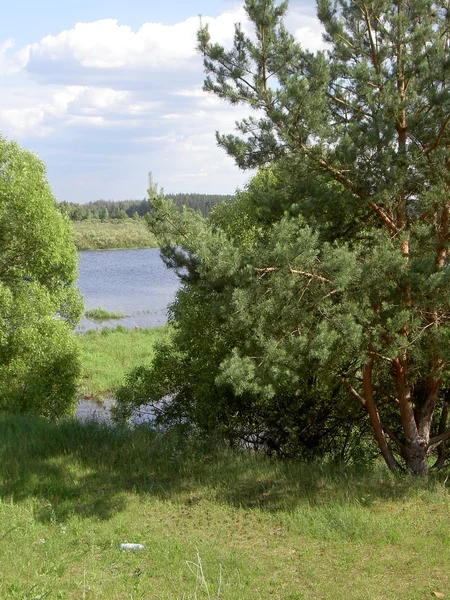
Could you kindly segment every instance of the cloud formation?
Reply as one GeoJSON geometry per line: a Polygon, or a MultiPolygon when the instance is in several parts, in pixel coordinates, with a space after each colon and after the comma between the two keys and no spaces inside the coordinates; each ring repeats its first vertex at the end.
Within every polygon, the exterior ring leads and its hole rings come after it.
{"type": "MultiPolygon", "coordinates": [[[[114,19],[75,24],[72,28],[17,49],[11,39],[0,43],[0,75],[14,83],[4,86],[5,91],[0,111],[0,130],[37,150],[47,163],[51,180],[58,196],[70,200],[86,201],[100,196],[117,198],[142,196],[147,171],[152,170],[156,179],[169,191],[199,191],[215,193],[229,193],[246,179],[215,144],[214,131],[233,131],[235,122],[247,113],[245,108],[231,107],[201,90],[203,75],[201,58],[195,50],[199,18],[193,17],[177,24],[145,23],[136,31],[114,19]],[[120,169],[124,176],[118,181],[117,174],[120,169]]],[[[206,17],[202,20],[209,25],[212,39],[227,46],[233,41],[234,23],[239,21],[247,28],[243,8],[236,8],[214,18],[206,17]]],[[[295,14],[289,16],[296,37],[312,50],[323,48],[319,24],[312,16],[295,14]]]]}

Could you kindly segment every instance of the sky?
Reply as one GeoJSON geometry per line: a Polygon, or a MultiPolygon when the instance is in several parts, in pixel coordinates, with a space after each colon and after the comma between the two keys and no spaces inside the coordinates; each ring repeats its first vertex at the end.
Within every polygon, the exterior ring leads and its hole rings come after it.
{"type": "MultiPolygon", "coordinates": [[[[215,131],[233,133],[236,121],[249,114],[245,106],[230,106],[224,101],[202,91],[204,75],[202,61],[195,48],[199,17],[209,24],[212,40],[230,47],[235,22],[246,24],[242,3],[230,0],[106,0],[21,0],[3,5],[0,26],[0,133],[37,153],[46,164],[49,180],[57,200],[82,203],[102,198],[117,200],[145,198],[148,172],[166,193],[194,193],[229,194],[244,185],[250,174],[242,172],[215,142],[215,131]]],[[[314,50],[323,48],[321,29],[315,16],[315,0],[291,0],[286,24],[304,47],[314,50]]]]}

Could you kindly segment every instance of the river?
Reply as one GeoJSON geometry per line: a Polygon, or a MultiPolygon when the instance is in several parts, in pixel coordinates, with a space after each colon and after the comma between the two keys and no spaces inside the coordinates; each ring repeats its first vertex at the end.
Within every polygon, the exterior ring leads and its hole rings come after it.
{"type": "Polygon", "coordinates": [[[173,299],[180,283],[174,272],[166,268],[159,255],[159,249],[140,249],[137,250],[87,251],[80,252],[79,273],[78,285],[85,300],[86,309],[102,307],[110,311],[120,311],[128,316],[123,319],[98,322],[84,317],[77,330],[81,332],[121,324],[127,327],[152,327],[162,325],[167,321],[167,306],[173,299]]]}
{"type": "MultiPolygon", "coordinates": [[[[179,280],[173,272],[166,268],[159,255],[159,249],[141,249],[139,250],[86,251],[80,252],[78,285],[85,301],[86,309],[102,307],[110,311],[122,312],[127,315],[125,319],[100,321],[83,318],[78,328],[78,332],[107,327],[114,327],[120,324],[130,328],[137,327],[152,327],[162,325],[167,322],[167,306],[174,298],[179,285],[179,280]]],[[[93,419],[103,422],[110,422],[111,398],[101,403],[88,400],[80,400],[76,416],[80,419],[93,419]]],[[[134,422],[141,422],[153,419],[150,412],[144,410],[142,414],[135,415],[134,422]]]]}

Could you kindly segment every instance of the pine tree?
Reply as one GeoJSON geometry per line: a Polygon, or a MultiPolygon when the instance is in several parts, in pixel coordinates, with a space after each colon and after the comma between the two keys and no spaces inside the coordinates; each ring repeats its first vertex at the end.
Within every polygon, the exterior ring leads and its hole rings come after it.
{"type": "Polygon", "coordinates": [[[353,0],[318,0],[318,15],[324,27],[329,50],[315,54],[303,50],[282,24],[288,2],[277,5],[273,0],[246,0],[245,8],[256,35],[249,39],[238,24],[232,50],[211,43],[207,26],[198,31],[199,49],[203,53],[206,72],[205,89],[234,104],[246,104],[254,113],[238,124],[239,136],[217,134],[218,141],[243,169],[273,163],[281,170],[293,193],[288,217],[300,214],[317,237],[316,260],[290,265],[286,253],[283,259],[262,250],[255,274],[272,291],[284,263],[285,275],[305,282],[298,290],[298,320],[310,323],[309,346],[322,345],[322,366],[366,409],[382,455],[390,468],[397,469],[401,458],[415,474],[427,473],[429,456],[436,447],[440,447],[439,465],[444,460],[444,443],[450,436],[447,426],[447,395],[449,364],[449,301],[450,119],[450,3],[446,0],[353,0]],[[346,316],[351,340],[334,339],[346,316]],[[316,308],[305,300],[309,296],[317,301],[316,308]],[[314,316],[319,324],[314,326],[306,314],[314,316]],[[348,281],[342,281],[346,261],[348,281]]]}

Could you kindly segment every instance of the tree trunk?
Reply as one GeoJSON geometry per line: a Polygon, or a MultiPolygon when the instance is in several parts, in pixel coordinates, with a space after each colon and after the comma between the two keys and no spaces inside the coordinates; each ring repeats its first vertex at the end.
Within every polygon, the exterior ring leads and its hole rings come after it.
{"type": "Polygon", "coordinates": [[[370,419],[374,434],[382,455],[388,467],[392,470],[397,470],[401,467],[393,455],[387,443],[384,431],[382,427],[379,415],[378,410],[373,397],[372,374],[374,359],[372,356],[369,361],[363,368],[364,392],[365,405],[370,419]]]}
{"type": "Polygon", "coordinates": [[[427,445],[424,441],[423,443],[407,445],[407,446],[404,452],[404,456],[405,462],[409,470],[415,475],[426,476],[428,473],[428,452],[427,445]]]}
{"type": "MultiPolygon", "coordinates": [[[[408,369],[407,371],[408,357],[405,350],[403,356],[395,359],[393,364],[395,373],[396,380],[398,401],[399,401],[402,426],[405,440],[402,452],[407,468],[413,473],[419,475],[426,475],[428,472],[428,453],[429,429],[425,436],[421,435],[415,417],[410,386],[408,380],[408,369]]],[[[423,420],[423,428],[425,433],[426,428],[426,424],[432,417],[432,411],[428,411],[423,420]]]]}

